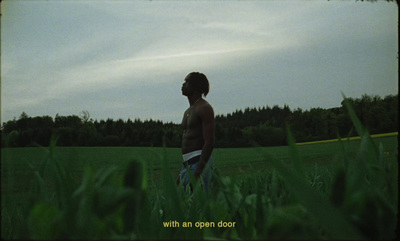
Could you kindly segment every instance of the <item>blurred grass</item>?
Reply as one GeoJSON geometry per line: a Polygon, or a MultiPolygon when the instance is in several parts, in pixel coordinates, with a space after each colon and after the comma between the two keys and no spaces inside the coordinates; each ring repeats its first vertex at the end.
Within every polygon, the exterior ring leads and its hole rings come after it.
{"type": "Polygon", "coordinates": [[[199,182],[191,195],[181,187],[176,187],[174,181],[181,166],[180,148],[84,148],[56,147],[54,141],[50,148],[22,148],[2,149],[2,187],[2,239],[100,238],[111,239],[330,239],[392,239],[397,221],[397,151],[398,145],[396,136],[388,136],[372,139],[362,127],[356,127],[362,138],[358,140],[297,146],[289,134],[289,147],[217,149],[213,153],[218,172],[214,179],[213,193],[206,197],[199,182]],[[162,222],[172,220],[185,221],[236,222],[236,228],[179,229],[162,228],[162,222]]]}

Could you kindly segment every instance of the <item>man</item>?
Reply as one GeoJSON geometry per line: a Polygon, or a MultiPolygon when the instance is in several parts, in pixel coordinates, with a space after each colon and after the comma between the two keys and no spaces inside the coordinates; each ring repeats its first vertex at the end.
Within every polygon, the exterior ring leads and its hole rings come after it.
{"type": "Polygon", "coordinates": [[[181,170],[177,180],[178,185],[181,181],[185,187],[189,182],[189,176],[186,172],[186,166],[193,173],[196,179],[202,178],[206,192],[210,189],[211,172],[214,168],[214,162],[211,156],[214,146],[215,136],[214,113],[212,106],[207,101],[203,99],[209,92],[209,83],[207,78],[204,74],[197,72],[192,72],[186,77],[181,89],[184,96],[187,96],[190,106],[185,112],[183,117],[182,124],[183,131],[182,142],[183,167],[181,170]]]}

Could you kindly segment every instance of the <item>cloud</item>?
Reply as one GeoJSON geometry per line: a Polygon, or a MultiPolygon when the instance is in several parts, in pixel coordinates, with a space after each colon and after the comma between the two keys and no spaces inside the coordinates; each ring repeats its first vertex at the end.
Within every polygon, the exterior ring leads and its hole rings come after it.
{"type": "Polygon", "coordinates": [[[121,117],[133,116],[143,118],[173,118],[179,122],[180,114],[187,105],[178,91],[186,74],[192,71],[205,72],[210,79],[212,89],[209,98],[216,105],[216,112],[223,113],[250,106],[289,103],[304,107],[326,102],[338,102],[327,97],[336,93],[322,93],[328,87],[339,95],[341,87],[354,93],[370,91],[366,86],[388,92],[398,84],[393,79],[393,65],[390,59],[396,58],[398,36],[390,22],[396,22],[397,12],[380,3],[296,2],[289,4],[274,1],[201,2],[159,2],[143,1],[139,2],[121,1],[115,3],[79,1],[47,4],[43,2],[23,8],[25,15],[19,19],[14,24],[3,29],[3,24],[8,18],[2,19],[2,31],[7,33],[2,39],[2,116],[7,119],[28,109],[37,114],[65,110],[76,114],[83,109],[89,110],[94,118],[121,117]],[[371,82],[372,78],[385,80],[380,88],[371,82]],[[311,91],[316,98],[308,97],[311,91]]]}

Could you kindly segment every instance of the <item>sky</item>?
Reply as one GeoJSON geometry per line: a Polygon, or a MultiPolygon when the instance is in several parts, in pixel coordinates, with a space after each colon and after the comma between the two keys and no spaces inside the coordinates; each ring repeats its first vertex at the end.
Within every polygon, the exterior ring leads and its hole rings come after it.
{"type": "Polygon", "coordinates": [[[342,92],[348,97],[361,98],[363,94],[384,96],[398,94],[398,8],[395,2],[325,1],[141,1],[53,1],[4,0],[1,4],[1,123],[17,118],[24,112],[30,116],[78,115],[87,110],[93,120],[120,119],[160,120],[164,122],[180,123],[184,112],[189,106],[188,100],[181,92],[181,87],[187,74],[194,71],[205,73],[210,83],[210,92],[206,99],[213,106],[216,116],[251,107],[288,105],[290,109],[331,108],[340,106],[343,99],[342,92]]]}

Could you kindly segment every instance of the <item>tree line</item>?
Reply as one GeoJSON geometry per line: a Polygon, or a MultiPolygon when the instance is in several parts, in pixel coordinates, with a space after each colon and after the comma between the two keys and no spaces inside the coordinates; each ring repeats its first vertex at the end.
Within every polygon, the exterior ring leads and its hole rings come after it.
{"type": "MultiPolygon", "coordinates": [[[[181,147],[181,128],[179,124],[151,120],[129,119],[125,121],[121,119],[116,120],[110,119],[100,121],[91,119],[88,111],[83,111],[80,115],[62,116],[57,114],[54,119],[50,116],[30,117],[24,112],[19,117],[1,124],[1,147],[12,147],[48,146],[52,136],[57,137],[57,146],[154,146],[181,147]]],[[[282,107],[276,105],[272,107],[267,106],[255,108],[248,108],[224,115],[215,116],[216,128],[216,147],[248,147],[257,144],[263,146],[279,146],[287,144],[286,135],[286,125],[289,127],[297,142],[303,142],[345,137],[355,134],[352,123],[342,100],[341,106],[329,109],[313,108],[306,110],[299,108],[291,110],[287,104],[282,107]]],[[[365,94],[360,98],[348,98],[356,113],[366,128],[373,134],[398,131],[398,95],[389,95],[383,98],[379,96],[370,96],[365,94]]]]}
{"type": "MultiPolygon", "coordinates": [[[[304,142],[331,139],[356,135],[353,129],[353,125],[343,100],[340,107],[330,108],[331,109],[313,108],[304,111],[300,108],[292,110],[285,104],[283,108],[276,105],[271,108],[269,106],[254,108],[247,108],[244,110],[238,110],[233,113],[216,117],[216,133],[218,146],[223,147],[240,147],[249,146],[254,142],[262,146],[278,146],[287,144],[286,135],[287,125],[295,138],[296,142],[304,142]]],[[[374,134],[392,132],[398,131],[398,95],[389,95],[383,98],[376,96],[370,96],[365,94],[360,98],[347,98],[363,125],[369,130],[370,134],[374,134]]]]}

